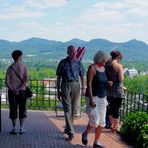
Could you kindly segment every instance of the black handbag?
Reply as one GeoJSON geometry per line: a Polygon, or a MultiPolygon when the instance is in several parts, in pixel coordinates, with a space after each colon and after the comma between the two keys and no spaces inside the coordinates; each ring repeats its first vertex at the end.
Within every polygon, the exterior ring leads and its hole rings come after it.
{"type": "Polygon", "coordinates": [[[28,87],[26,87],[26,96],[27,98],[31,98],[33,95],[33,94],[30,88],[28,87]]]}
{"type": "MultiPolygon", "coordinates": [[[[34,95],[33,94],[31,90],[27,85],[26,87],[26,91],[25,89],[26,93],[26,98],[30,98],[34,95]]],[[[11,65],[11,67],[12,69],[20,80],[24,83],[24,82],[19,75],[14,69],[11,65]]]]}

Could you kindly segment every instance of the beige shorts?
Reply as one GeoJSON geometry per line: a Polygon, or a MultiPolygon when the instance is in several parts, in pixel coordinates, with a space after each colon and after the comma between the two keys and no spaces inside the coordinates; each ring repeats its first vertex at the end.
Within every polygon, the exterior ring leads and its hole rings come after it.
{"type": "Polygon", "coordinates": [[[98,125],[102,127],[106,126],[105,125],[106,109],[106,108],[108,104],[106,98],[107,97],[101,98],[97,97],[99,96],[94,96],[93,98],[96,105],[96,107],[92,108],[93,107],[89,106],[89,99],[88,97],[86,98],[87,102],[86,112],[88,116],[89,120],[89,125],[95,128],[99,126],[98,125]]]}

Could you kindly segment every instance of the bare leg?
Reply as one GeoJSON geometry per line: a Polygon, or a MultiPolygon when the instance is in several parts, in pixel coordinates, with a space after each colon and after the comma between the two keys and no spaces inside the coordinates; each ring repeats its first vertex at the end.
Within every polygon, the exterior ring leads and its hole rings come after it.
{"type": "Polygon", "coordinates": [[[17,119],[11,119],[13,128],[10,132],[10,134],[14,134],[13,135],[17,134],[17,130],[16,123],[17,119]]]}
{"type": "Polygon", "coordinates": [[[111,130],[114,134],[115,130],[114,131],[115,124],[115,120],[111,114],[109,117],[111,124],[111,130]]]}
{"type": "Polygon", "coordinates": [[[104,147],[100,142],[99,140],[102,130],[103,127],[99,126],[95,129],[95,140],[93,146],[94,147],[99,147],[103,148],[104,147]]]}
{"type": "Polygon", "coordinates": [[[118,119],[117,118],[113,118],[113,122],[112,129],[113,133],[116,133],[117,132],[118,124],[118,119]]]}
{"type": "Polygon", "coordinates": [[[11,119],[12,123],[13,129],[16,129],[16,123],[17,119],[11,119]]]}
{"type": "Polygon", "coordinates": [[[109,119],[111,123],[111,128],[113,125],[113,116],[111,115],[109,115],[109,119]]]}
{"type": "Polygon", "coordinates": [[[23,128],[24,120],[24,118],[20,119],[20,128],[23,128]]]}
{"type": "Polygon", "coordinates": [[[24,134],[26,132],[24,128],[23,129],[24,120],[26,119],[23,118],[21,119],[20,120],[20,134],[24,134]]]}
{"type": "Polygon", "coordinates": [[[84,132],[85,133],[89,133],[89,131],[93,128],[88,124],[84,132]]]}
{"type": "Polygon", "coordinates": [[[100,135],[102,131],[102,127],[100,126],[98,126],[95,130],[95,141],[99,141],[100,135]]]}
{"type": "Polygon", "coordinates": [[[92,128],[89,124],[88,124],[83,134],[82,135],[82,143],[85,145],[87,145],[88,141],[87,136],[89,132],[92,128]]]}

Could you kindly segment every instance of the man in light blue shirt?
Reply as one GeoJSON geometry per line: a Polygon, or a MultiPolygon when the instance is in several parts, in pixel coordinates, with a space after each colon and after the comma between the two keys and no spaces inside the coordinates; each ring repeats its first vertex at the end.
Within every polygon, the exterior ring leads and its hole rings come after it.
{"type": "Polygon", "coordinates": [[[58,64],[56,75],[57,73],[57,88],[58,98],[60,101],[62,97],[62,102],[65,116],[65,120],[66,124],[65,131],[68,135],[69,136],[69,140],[72,140],[74,136],[74,129],[73,125],[74,119],[74,115],[79,97],[80,95],[80,84],[79,79],[81,79],[82,93],[83,96],[84,94],[84,70],[83,66],[79,60],[76,60],[76,55],[77,49],[72,45],[71,45],[67,48],[67,52],[68,56],[60,61],[59,66],[58,64]]]}

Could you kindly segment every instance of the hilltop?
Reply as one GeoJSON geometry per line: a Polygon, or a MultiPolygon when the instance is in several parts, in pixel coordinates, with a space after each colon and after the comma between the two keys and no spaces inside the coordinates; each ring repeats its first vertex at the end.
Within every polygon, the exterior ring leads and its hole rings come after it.
{"type": "Polygon", "coordinates": [[[10,59],[11,57],[11,52],[16,49],[22,49],[24,53],[25,59],[30,60],[44,61],[53,60],[58,60],[66,56],[66,50],[67,46],[72,44],[76,46],[77,47],[82,46],[80,47],[85,47],[87,50],[84,56],[83,60],[92,60],[93,57],[97,50],[103,50],[109,53],[111,50],[116,49],[120,50],[124,55],[124,60],[127,61],[133,61],[148,60],[148,44],[145,43],[141,41],[139,41],[135,39],[127,41],[128,42],[120,43],[112,42],[105,39],[93,39],[89,41],[86,41],[78,39],[74,39],[64,42],[39,38],[29,38],[29,39],[18,42],[12,42],[5,40],[0,40],[0,59],[10,59]]]}

